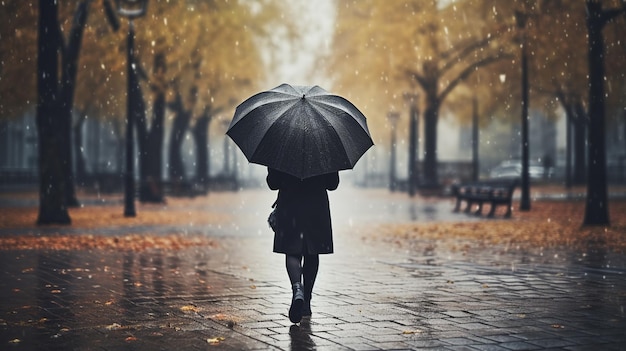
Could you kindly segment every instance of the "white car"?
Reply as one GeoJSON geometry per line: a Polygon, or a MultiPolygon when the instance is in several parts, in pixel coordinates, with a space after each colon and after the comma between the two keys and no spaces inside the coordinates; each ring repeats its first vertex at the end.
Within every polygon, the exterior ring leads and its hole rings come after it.
{"type": "MultiPolygon", "coordinates": [[[[497,166],[492,169],[490,173],[490,178],[500,178],[517,179],[521,179],[522,168],[521,161],[512,161],[508,160],[502,162],[497,166]]],[[[546,173],[545,168],[540,163],[531,161],[529,165],[529,175],[530,179],[538,179],[551,178],[553,170],[549,168],[546,173]]]]}

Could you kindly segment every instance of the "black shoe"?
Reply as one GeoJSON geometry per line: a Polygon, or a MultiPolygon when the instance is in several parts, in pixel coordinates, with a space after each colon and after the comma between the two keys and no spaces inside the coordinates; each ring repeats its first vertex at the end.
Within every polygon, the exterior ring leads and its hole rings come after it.
{"type": "Polygon", "coordinates": [[[304,303],[304,296],[303,287],[301,283],[296,283],[292,285],[293,296],[291,306],[289,310],[289,318],[292,323],[299,323],[302,318],[302,311],[304,303]]]}

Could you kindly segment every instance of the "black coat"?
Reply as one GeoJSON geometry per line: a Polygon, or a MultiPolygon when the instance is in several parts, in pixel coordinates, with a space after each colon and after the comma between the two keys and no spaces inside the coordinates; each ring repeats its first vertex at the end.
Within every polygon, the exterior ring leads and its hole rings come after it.
{"type": "Polygon", "coordinates": [[[339,183],[339,176],[337,172],[308,178],[302,180],[290,175],[270,168],[268,170],[267,183],[271,190],[279,190],[276,214],[278,226],[275,235],[273,252],[297,255],[316,254],[324,254],[333,253],[332,225],[327,190],[335,190],[339,183]]]}

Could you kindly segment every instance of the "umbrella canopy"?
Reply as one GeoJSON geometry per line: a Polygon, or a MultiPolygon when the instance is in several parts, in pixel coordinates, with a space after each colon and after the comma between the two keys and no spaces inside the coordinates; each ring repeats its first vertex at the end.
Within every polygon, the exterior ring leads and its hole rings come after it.
{"type": "Polygon", "coordinates": [[[283,84],[273,89],[259,93],[247,99],[237,107],[229,128],[227,134],[239,147],[250,162],[267,166],[303,179],[317,175],[353,168],[357,161],[373,144],[366,122],[366,118],[354,105],[344,98],[331,94],[318,86],[294,86],[283,84]]]}

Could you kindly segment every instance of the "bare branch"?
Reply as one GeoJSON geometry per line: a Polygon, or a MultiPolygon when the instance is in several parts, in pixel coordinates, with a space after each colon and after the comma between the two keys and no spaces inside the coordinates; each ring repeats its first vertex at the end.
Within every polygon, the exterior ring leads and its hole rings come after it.
{"type": "Polygon", "coordinates": [[[477,69],[481,67],[485,66],[503,59],[509,58],[513,58],[513,55],[505,54],[490,56],[477,61],[470,65],[465,68],[456,78],[452,80],[444,90],[439,94],[440,101],[443,101],[448,94],[460,83],[466,79],[477,69]]]}
{"type": "Polygon", "coordinates": [[[405,69],[405,74],[411,79],[413,79],[418,82],[418,84],[424,88],[428,87],[428,83],[424,76],[415,71],[409,69],[405,69]]]}
{"type": "MultiPolygon", "coordinates": [[[[502,32],[497,32],[493,35],[489,35],[484,38],[480,40],[470,44],[462,48],[444,64],[441,70],[442,74],[446,72],[467,57],[476,51],[487,46],[494,40],[502,35],[502,32]]],[[[451,56],[449,55],[443,55],[444,58],[451,56]]]]}

